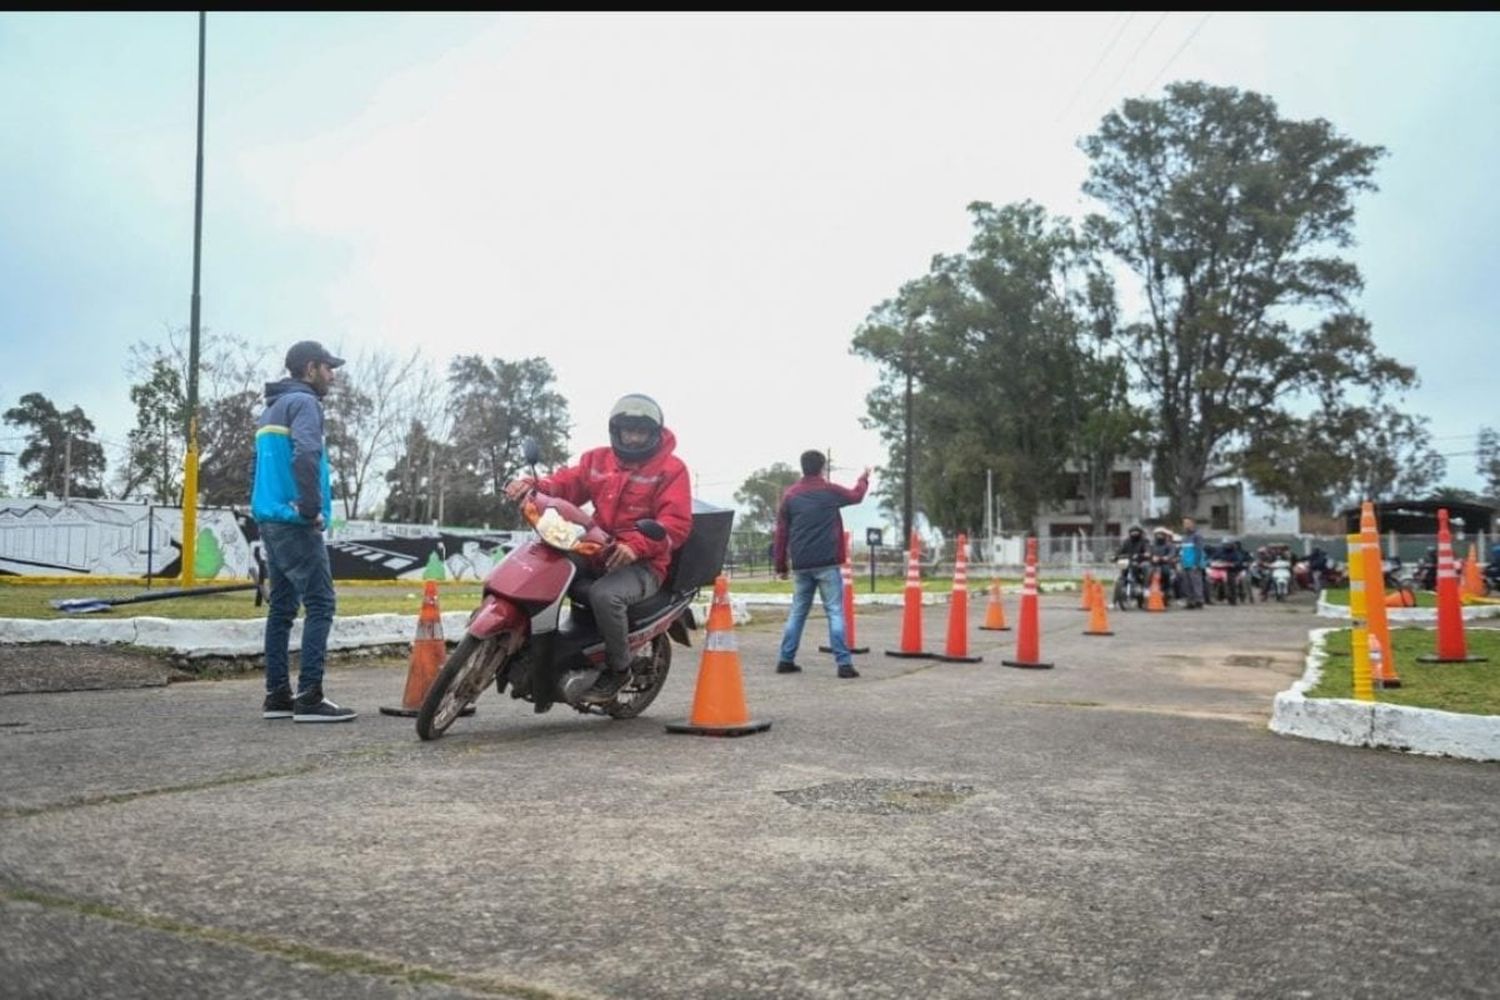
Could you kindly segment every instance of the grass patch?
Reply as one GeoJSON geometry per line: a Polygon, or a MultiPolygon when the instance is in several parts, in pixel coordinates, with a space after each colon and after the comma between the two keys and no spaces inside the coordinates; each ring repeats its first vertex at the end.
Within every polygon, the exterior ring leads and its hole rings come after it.
{"type": "MultiPolygon", "coordinates": [[[[1349,592],[1347,588],[1329,588],[1324,591],[1325,600],[1330,604],[1348,606],[1349,600],[1349,592]]],[[[1437,597],[1434,592],[1418,590],[1415,593],[1417,607],[1437,607],[1437,597]]]]}
{"type": "MultiPolygon", "coordinates": [[[[1483,715],[1500,715],[1500,630],[1466,628],[1465,637],[1469,655],[1487,657],[1487,662],[1442,664],[1418,662],[1417,657],[1435,653],[1436,631],[1404,628],[1390,631],[1396,654],[1396,671],[1402,683],[1401,687],[1375,691],[1375,701],[1382,703],[1483,715]]],[[[1328,656],[1319,684],[1307,692],[1307,697],[1330,698],[1352,698],[1351,632],[1347,629],[1331,633],[1324,640],[1328,656]]]]}

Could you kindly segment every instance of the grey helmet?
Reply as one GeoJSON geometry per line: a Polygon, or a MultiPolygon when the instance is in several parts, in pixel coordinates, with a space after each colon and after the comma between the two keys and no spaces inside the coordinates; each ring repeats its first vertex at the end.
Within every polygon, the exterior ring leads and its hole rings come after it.
{"type": "Polygon", "coordinates": [[[651,397],[641,394],[627,394],[619,399],[611,410],[608,425],[612,450],[619,461],[633,463],[643,462],[654,456],[661,445],[664,420],[660,406],[651,397]],[[620,434],[621,428],[646,429],[650,435],[645,445],[638,448],[629,448],[624,445],[620,434]]]}

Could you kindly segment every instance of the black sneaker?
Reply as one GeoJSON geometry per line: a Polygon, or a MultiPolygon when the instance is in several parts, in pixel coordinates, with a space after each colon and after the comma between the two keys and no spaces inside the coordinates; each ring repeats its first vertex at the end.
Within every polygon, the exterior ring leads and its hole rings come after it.
{"type": "Polygon", "coordinates": [[[288,687],[282,687],[267,694],[263,703],[263,711],[262,715],[264,719],[280,719],[293,717],[294,711],[294,702],[292,693],[288,687]]]}
{"type": "Polygon", "coordinates": [[[802,668],[793,662],[789,661],[781,661],[777,663],[776,672],[778,673],[785,674],[801,672],[802,668]]]}
{"type": "Polygon", "coordinates": [[[325,698],[320,686],[299,694],[294,704],[292,718],[294,722],[343,722],[350,721],[357,717],[357,713],[352,709],[341,707],[325,698]]]}
{"type": "Polygon", "coordinates": [[[859,677],[860,673],[852,665],[839,665],[837,673],[837,677],[846,679],[859,677]]]}

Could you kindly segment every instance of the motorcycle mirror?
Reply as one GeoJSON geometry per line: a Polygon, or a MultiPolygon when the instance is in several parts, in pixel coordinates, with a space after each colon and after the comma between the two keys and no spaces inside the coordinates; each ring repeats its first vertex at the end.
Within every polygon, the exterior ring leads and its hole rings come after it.
{"type": "Polygon", "coordinates": [[[635,527],[642,534],[651,540],[658,541],[666,537],[666,530],[658,521],[651,519],[642,519],[637,521],[635,527]]]}

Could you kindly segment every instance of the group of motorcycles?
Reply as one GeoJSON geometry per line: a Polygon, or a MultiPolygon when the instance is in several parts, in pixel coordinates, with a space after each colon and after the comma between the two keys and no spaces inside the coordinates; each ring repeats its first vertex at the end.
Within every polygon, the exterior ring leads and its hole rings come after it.
{"type": "MultiPolygon", "coordinates": [[[[1293,592],[1301,590],[1317,592],[1325,588],[1348,586],[1346,571],[1318,548],[1306,557],[1298,556],[1286,545],[1261,546],[1249,560],[1238,559],[1214,546],[1207,547],[1204,571],[1204,603],[1238,604],[1272,600],[1285,601],[1293,592]]],[[[1130,606],[1144,607],[1148,598],[1151,576],[1159,574],[1158,583],[1165,601],[1186,599],[1186,580],[1176,558],[1143,554],[1132,558],[1120,558],[1115,561],[1119,571],[1114,588],[1114,602],[1122,611],[1130,606]]]]}

